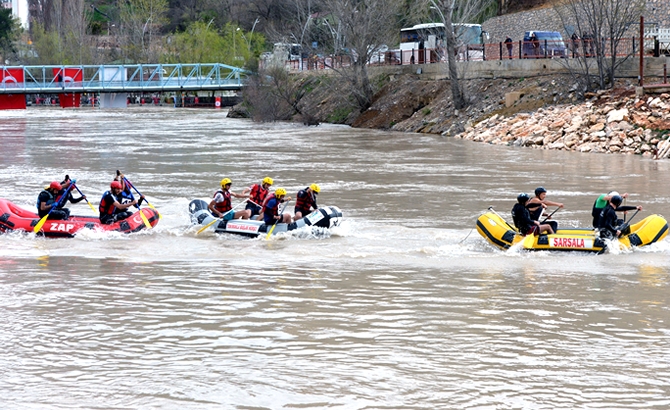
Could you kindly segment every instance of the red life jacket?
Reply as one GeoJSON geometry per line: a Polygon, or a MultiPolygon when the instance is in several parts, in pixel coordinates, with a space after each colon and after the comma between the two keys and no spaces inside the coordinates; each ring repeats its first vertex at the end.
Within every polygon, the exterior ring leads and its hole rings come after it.
{"type": "Polygon", "coordinates": [[[273,208],[269,208],[268,209],[267,204],[271,199],[276,198],[276,196],[274,192],[269,194],[268,194],[262,204],[262,212],[260,212],[264,215],[271,215],[276,216],[278,212],[279,202],[280,201],[275,201],[275,205],[273,208]]]}
{"type": "Polygon", "coordinates": [[[99,211],[100,215],[111,215],[115,213],[116,207],[114,206],[115,198],[111,191],[106,191],[103,195],[100,201],[99,207],[99,211]]]}
{"type": "Polygon", "coordinates": [[[312,208],[316,209],[316,204],[314,200],[312,192],[307,192],[308,187],[304,189],[299,191],[297,195],[295,208],[303,210],[308,210],[312,208]]]}
{"type": "Polygon", "coordinates": [[[229,191],[217,190],[214,195],[215,198],[218,193],[221,193],[224,198],[225,199],[221,202],[215,203],[215,209],[219,212],[224,213],[232,209],[231,198],[230,192],[229,191]]]}
{"type": "Polygon", "coordinates": [[[269,191],[268,190],[263,188],[261,184],[256,184],[252,186],[250,193],[249,199],[257,204],[261,205],[267,196],[269,191]]]}

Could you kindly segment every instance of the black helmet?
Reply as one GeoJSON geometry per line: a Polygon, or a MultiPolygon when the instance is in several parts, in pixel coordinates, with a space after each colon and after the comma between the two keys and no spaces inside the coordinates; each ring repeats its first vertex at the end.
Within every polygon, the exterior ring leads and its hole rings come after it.
{"type": "Polygon", "coordinates": [[[623,199],[622,197],[618,195],[614,195],[610,200],[613,205],[617,207],[620,206],[623,201],[623,199]]]}
{"type": "Polygon", "coordinates": [[[539,187],[535,189],[535,196],[540,197],[538,196],[542,193],[546,193],[547,192],[545,188],[543,187],[539,187]]]}
{"type": "Polygon", "coordinates": [[[529,195],[525,193],[522,193],[518,195],[517,199],[519,203],[524,204],[530,199],[529,195]]]}

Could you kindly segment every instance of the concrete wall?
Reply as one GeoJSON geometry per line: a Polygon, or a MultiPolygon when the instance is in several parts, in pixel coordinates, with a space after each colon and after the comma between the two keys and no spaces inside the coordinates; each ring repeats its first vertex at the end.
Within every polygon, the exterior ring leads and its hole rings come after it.
{"type": "MultiPolygon", "coordinates": [[[[574,23],[568,22],[564,25],[558,13],[554,7],[545,7],[536,9],[494,17],[488,20],[482,24],[483,29],[489,33],[490,37],[489,42],[495,43],[504,41],[507,36],[516,41],[522,40],[525,32],[533,30],[542,31],[560,31],[565,39],[572,33],[567,31],[565,26],[575,26],[574,23]]],[[[648,25],[652,23],[656,23],[661,27],[670,28],[670,0],[646,0],[646,4],[645,21],[648,25]]],[[[637,27],[631,27],[631,35],[638,36],[637,27]]]]}
{"type": "MultiPolygon", "coordinates": [[[[569,73],[569,68],[578,69],[579,60],[574,59],[516,59],[512,60],[498,60],[463,62],[459,62],[459,72],[464,72],[466,78],[518,78],[557,73],[569,73]]],[[[416,74],[437,79],[448,78],[448,72],[446,63],[378,67],[371,69],[371,73],[382,72],[396,74],[416,74]]],[[[670,57],[644,57],[644,68],[645,78],[663,76],[663,64],[667,65],[670,71],[670,57]]],[[[617,72],[617,77],[637,78],[639,73],[639,57],[628,59],[622,64],[617,72]]],[[[595,58],[590,62],[595,71],[595,58]]]]}

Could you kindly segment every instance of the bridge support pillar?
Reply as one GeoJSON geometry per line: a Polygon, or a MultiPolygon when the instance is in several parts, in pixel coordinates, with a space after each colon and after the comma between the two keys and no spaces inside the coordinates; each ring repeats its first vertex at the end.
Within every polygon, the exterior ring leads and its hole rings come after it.
{"type": "MultiPolygon", "coordinates": [[[[0,79],[3,88],[12,88],[13,85],[18,88],[19,84],[24,82],[23,69],[2,69],[0,72],[0,79]]],[[[24,94],[0,94],[0,110],[17,109],[26,109],[26,99],[24,94]]]]}
{"type": "Polygon", "coordinates": [[[99,105],[101,109],[106,108],[127,108],[127,100],[128,96],[127,93],[104,93],[100,95],[100,105],[99,105]]]}

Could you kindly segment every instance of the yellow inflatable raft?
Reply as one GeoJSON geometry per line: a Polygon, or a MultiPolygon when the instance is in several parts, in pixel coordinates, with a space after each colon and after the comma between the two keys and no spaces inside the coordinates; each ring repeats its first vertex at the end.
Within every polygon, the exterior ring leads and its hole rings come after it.
{"type": "MultiPolygon", "coordinates": [[[[492,244],[502,249],[506,249],[521,242],[524,249],[537,250],[583,251],[594,252],[603,252],[606,247],[606,242],[600,238],[597,232],[591,228],[559,228],[555,234],[546,235],[521,235],[516,228],[505,220],[489,207],[489,211],[481,215],[477,221],[477,231],[492,244]]],[[[620,237],[619,241],[622,247],[626,248],[644,246],[662,240],[668,233],[668,223],[661,215],[650,215],[639,222],[630,226],[630,234],[620,237]]]]}

